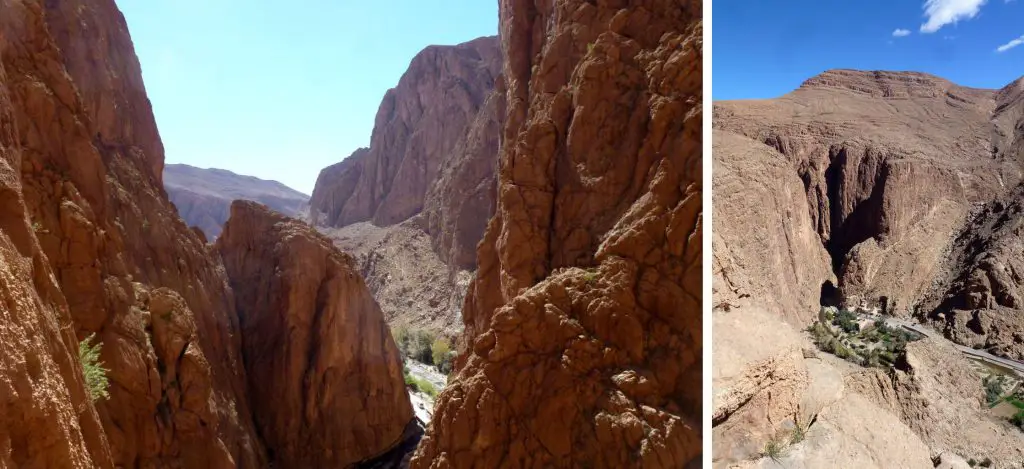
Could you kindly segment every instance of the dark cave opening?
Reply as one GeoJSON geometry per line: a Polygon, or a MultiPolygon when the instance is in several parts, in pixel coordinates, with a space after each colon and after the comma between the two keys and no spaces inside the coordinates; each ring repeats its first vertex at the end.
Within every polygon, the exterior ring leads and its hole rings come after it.
{"type": "Polygon", "coordinates": [[[821,307],[838,306],[840,298],[838,289],[830,279],[821,284],[820,300],[819,303],[821,307]]]}

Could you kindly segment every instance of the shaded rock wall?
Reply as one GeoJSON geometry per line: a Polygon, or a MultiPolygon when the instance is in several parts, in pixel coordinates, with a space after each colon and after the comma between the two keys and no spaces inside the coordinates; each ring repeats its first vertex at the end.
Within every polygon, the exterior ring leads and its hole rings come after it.
{"type": "MultiPolygon", "coordinates": [[[[453,172],[471,172],[472,168],[456,169],[470,152],[494,155],[496,138],[485,131],[470,132],[471,126],[486,127],[486,122],[474,124],[481,113],[494,112],[493,107],[484,105],[494,87],[494,81],[500,67],[497,37],[485,37],[455,46],[430,46],[416,56],[396,87],[387,92],[378,111],[369,149],[358,150],[339,164],[326,168],[318,179],[311,201],[311,212],[317,221],[327,226],[338,227],[368,220],[381,227],[396,224],[422,211],[427,194],[439,178],[447,180],[453,172]]],[[[467,181],[467,188],[455,190],[473,191],[477,181],[467,181]]],[[[437,224],[438,229],[455,224],[443,221],[437,224]]],[[[485,208],[489,200],[481,200],[485,208]]],[[[492,115],[482,119],[494,119],[492,115]]]]}
{"type": "Polygon", "coordinates": [[[283,467],[342,467],[380,455],[399,442],[406,425],[412,420],[412,410],[403,377],[401,359],[382,314],[358,272],[352,257],[337,250],[329,240],[304,223],[290,219],[254,202],[238,201],[232,204],[232,215],[216,245],[237,295],[245,361],[255,421],[274,464],[283,467]]]}
{"type": "Polygon", "coordinates": [[[28,217],[22,190],[21,167],[25,152],[18,129],[24,117],[15,106],[21,104],[21,71],[13,66],[14,59],[27,60],[24,53],[14,53],[14,47],[25,47],[8,36],[17,32],[26,40],[43,41],[45,30],[38,29],[43,16],[39,6],[3,1],[0,5],[0,156],[0,345],[0,467],[112,467],[112,458],[109,443],[103,434],[99,416],[86,391],[77,356],[77,343],[67,302],[36,236],[40,226],[28,217]]]}
{"type": "Polygon", "coordinates": [[[639,1],[597,6],[581,0],[542,5],[520,0],[503,0],[500,11],[506,109],[498,173],[497,208],[478,251],[479,270],[467,296],[459,370],[440,397],[429,429],[412,461],[412,467],[683,467],[700,456],[701,385],[701,6],[699,2],[639,1]]]}

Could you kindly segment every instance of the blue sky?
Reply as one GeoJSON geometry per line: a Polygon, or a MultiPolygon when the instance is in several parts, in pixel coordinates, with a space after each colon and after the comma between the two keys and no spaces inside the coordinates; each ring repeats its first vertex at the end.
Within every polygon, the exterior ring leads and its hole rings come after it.
{"type": "Polygon", "coordinates": [[[454,44],[497,33],[497,0],[385,0],[365,1],[305,0],[290,2],[263,0],[119,0],[142,65],[144,79],[166,150],[166,162],[220,168],[281,182],[309,194],[321,168],[342,160],[358,147],[368,145],[378,104],[386,91],[395,85],[415,54],[430,44],[454,44]]]}
{"type": "Polygon", "coordinates": [[[715,100],[777,97],[794,89],[805,79],[829,69],[844,68],[875,70],[909,70],[931,73],[965,86],[999,89],[1024,75],[1024,0],[793,0],[777,1],[755,0],[718,0],[713,3],[712,54],[712,95],[715,100]]]}

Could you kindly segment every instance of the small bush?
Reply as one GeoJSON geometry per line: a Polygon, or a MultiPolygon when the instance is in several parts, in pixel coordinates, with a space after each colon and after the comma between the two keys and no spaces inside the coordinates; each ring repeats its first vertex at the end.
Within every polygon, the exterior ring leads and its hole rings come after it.
{"type": "Polygon", "coordinates": [[[982,381],[983,383],[986,395],[986,401],[990,407],[998,403],[1004,391],[1003,389],[1001,380],[989,377],[982,381]]]}
{"type": "Polygon", "coordinates": [[[975,467],[977,466],[977,462],[974,458],[970,458],[967,462],[967,464],[971,467],[975,467]]]}
{"type": "Polygon", "coordinates": [[[883,363],[881,359],[877,349],[871,351],[867,359],[867,366],[872,367],[882,367],[883,363]]]}
{"type": "Polygon", "coordinates": [[[831,323],[834,319],[839,309],[834,306],[823,306],[820,311],[819,318],[822,322],[831,323]]]}
{"type": "Polygon", "coordinates": [[[815,344],[821,347],[832,342],[834,336],[827,326],[819,322],[815,322],[809,329],[809,331],[815,344]]]}
{"type": "Polygon", "coordinates": [[[803,441],[806,437],[806,429],[798,422],[797,422],[792,432],[790,440],[790,444],[797,444],[803,441]]]}
{"type": "Polygon", "coordinates": [[[987,457],[980,462],[979,461],[979,466],[982,467],[990,467],[992,466],[992,462],[990,458],[987,457]]]}
{"type": "Polygon", "coordinates": [[[1010,418],[1010,422],[1014,425],[1023,430],[1024,430],[1024,410],[1019,410],[1016,414],[1010,418]]]}
{"type": "Polygon", "coordinates": [[[83,369],[83,375],[85,379],[87,388],[93,401],[109,398],[108,390],[109,384],[106,374],[109,370],[103,368],[103,364],[99,359],[102,343],[93,344],[92,342],[95,338],[95,334],[91,334],[79,343],[79,356],[83,369]]]}
{"type": "Polygon", "coordinates": [[[849,359],[854,357],[855,353],[849,348],[841,343],[834,343],[835,348],[834,353],[837,357],[844,359],[849,359]]]}
{"type": "Polygon", "coordinates": [[[433,398],[437,396],[437,390],[435,386],[428,381],[407,374],[405,377],[405,382],[408,388],[409,388],[415,392],[422,392],[427,394],[433,398]]]}
{"type": "Polygon", "coordinates": [[[778,462],[780,457],[782,456],[785,449],[785,445],[780,441],[773,438],[765,444],[764,448],[762,452],[762,456],[767,457],[774,461],[778,462]]]}
{"type": "Polygon", "coordinates": [[[443,338],[438,338],[431,344],[431,355],[433,363],[440,367],[440,364],[449,359],[451,349],[448,341],[443,338]]]}

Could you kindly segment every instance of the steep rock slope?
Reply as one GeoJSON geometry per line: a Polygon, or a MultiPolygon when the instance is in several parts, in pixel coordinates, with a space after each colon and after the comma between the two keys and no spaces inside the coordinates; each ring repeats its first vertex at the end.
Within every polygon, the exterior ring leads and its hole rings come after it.
{"type": "Polygon", "coordinates": [[[236,295],[255,421],[274,464],[283,467],[342,467],[377,456],[397,444],[413,414],[403,378],[401,359],[380,310],[355,267],[352,257],[337,250],[330,241],[303,222],[288,218],[252,201],[237,201],[232,204],[231,217],[215,246],[221,255],[236,295]]]}
{"type": "Polygon", "coordinates": [[[713,312],[715,349],[713,359],[713,468],[796,467],[931,468],[942,454],[980,461],[990,458],[996,467],[1013,467],[1024,461],[1024,435],[1017,429],[988,415],[980,379],[965,357],[940,339],[928,339],[909,345],[905,364],[891,371],[857,366],[829,354],[808,352],[815,347],[804,334],[782,320],[778,312],[754,306],[742,306],[726,311],[720,309],[713,312]],[[764,455],[766,446],[773,441],[783,446],[775,455],[776,460],[764,455]],[[799,441],[791,439],[798,424],[801,429],[799,441]]]}
{"type": "MultiPolygon", "coordinates": [[[[778,467],[765,453],[766,443],[789,437],[799,424],[803,438],[777,457],[785,467],[935,467],[934,461],[964,457],[993,459],[996,467],[1021,464],[1022,433],[988,414],[981,379],[964,356],[939,337],[908,345],[906,358],[891,370],[863,368],[818,351],[803,329],[818,316],[820,303],[836,301],[850,307],[875,305],[895,315],[932,311],[946,290],[959,292],[967,265],[978,265],[979,237],[963,233],[992,233],[994,225],[971,220],[1006,218],[1004,210],[996,217],[969,214],[977,203],[1009,197],[1020,178],[1018,140],[1004,122],[1015,107],[1006,103],[1007,91],[965,89],[935,77],[915,73],[832,71],[808,80],[802,88],[775,100],[723,102],[715,105],[713,285],[714,298],[713,417],[714,467],[778,467]]],[[[951,332],[950,338],[970,344],[951,332]]]]}
{"type": "Polygon", "coordinates": [[[391,322],[415,324],[445,335],[457,334],[466,278],[476,265],[476,248],[493,210],[502,95],[494,90],[501,65],[497,37],[485,37],[455,46],[430,46],[415,57],[395,88],[389,90],[380,106],[369,148],[357,150],[349,158],[320,172],[310,203],[311,220],[342,246],[366,245],[365,256],[360,256],[363,274],[391,322]]]}
{"type": "Polygon", "coordinates": [[[727,154],[729,158],[713,158],[713,193],[723,195],[715,204],[713,235],[713,293],[716,307],[727,309],[753,300],[778,312],[790,323],[799,326],[808,323],[817,317],[821,285],[834,279],[828,254],[815,230],[804,187],[794,168],[784,157],[766,145],[731,133],[715,130],[713,134],[713,152],[727,154]],[[786,291],[790,294],[780,295],[776,291],[786,291]]]}
{"type": "MultiPolygon", "coordinates": [[[[3,414],[10,424],[13,465],[46,465],[78,467],[261,467],[265,458],[249,418],[232,295],[219,265],[211,260],[202,242],[180,221],[161,188],[163,152],[124,19],[111,1],[42,2],[0,1],[0,84],[4,97],[5,159],[11,163],[5,173],[5,237],[12,240],[21,259],[12,257],[3,289],[20,298],[10,312],[25,321],[5,322],[4,330],[12,331],[11,354],[35,340],[40,347],[5,377],[27,372],[40,386],[15,388],[3,399],[11,405],[3,414]],[[111,383],[109,399],[95,402],[95,414],[82,399],[75,356],[76,341],[96,332],[111,383]],[[28,260],[34,264],[31,284],[23,284],[28,260]],[[33,231],[27,237],[20,220],[27,220],[33,231]],[[84,435],[86,453],[76,433],[84,435]]],[[[21,387],[25,380],[8,381],[21,387]]]]}
{"type": "MultiPolygon", "coordinates": [[[[108,442],[100,429],[100,419],[85,390],[80,365],[73,352],[77,347],[68,306],[37,239],[23,200],[19,169],[24,156],[19,135],[15,131],[14,105],[12,95],[14,83],[8,70],[11,43],[0,36],[0,343],[3,351],[0,355],[0,467],[112,467],[112,461],[108,442]]],[[[29,14],[22,6],[0,1],[0,31],[11,32],[14,26],[8,20],[23,18],[29,14]]]]}
{"type": "Polygon", "coordinates": [[[340,249],[353,255],[368,286],[384,312],[386,321],[393,327],[403,327],[415,330],[425,330],[450,339],[457,337],[462,327],[459,312],[472,273],[449,268],[437,255],[432,246],[432,238],[423,230],[422,217],[415,218],[391,227],[377,227],[368,222],[362,222],[339,229],[321,228],[322,232],[331,238],[340,249]]]}
{"type": "Polygon", "coordinates": [[[208,239],[213,240],[218,236],[229,216],[231,202],[235,200],[249,200],[258,202],[286,215],[295,216],[307,208],[309,197],[278,182],[240,175],[221,169],[204,169],[182,164],[166,165],[163,174],[164,186],[170,199],[187,225],[200,228],[208,239]]]}
{"type": "MultiPolygon", "coordinates": [[[[803,182],[811,224],[832,259],[840,303],[849,307],[878,307],[892,314],[909,315],[921,310],[920,304],[949,270],[960,271],[949,262],[947,253],[955,236],[968,226],[972,207],[1001,197],[1022,181],[1020,119],[1023,106],[1019,82],[997,91],[965,88],[933,76],[910,72],[866,72],[836,69],[810,79],[796,91],[777,99],[715,103],[714,128],[748,138],[752,145],[767,145],[779,152],[778,160],[803,182]]],[[[814,311],[803,311],[804,319],[814,317],[814,311]]],[[[760,277],[749,271],[735,275],[760,277]]]]}
{"type": "Polygon", "coordinates": [[[1022,256],[1024,252],[1024,239],[1021,235],[1022,221],[1021,214],[1024,209],[1024,186],[1019,186],[1008,194],[978,208],[968,219],[966,224],[953,240],[944,264],[947,268],[935,280],[932,288],[918,306],[918,312],[930,320],[949,337],[961,344],[987,350],[992,353],[1018,360],[1024,360],[1024,288],[1022,256]]]}
{"type": "Polygon", "coordinates": [[[323,225],[338,227],[368,220],[379,226],[393,225],[422,211],[425,196],[449,155],[466,138],[467,130],[479,112],[492,89],[500,65],[496,37],[486,37],[455,46],[430,46],[415,57],[395,88],[387,92],[378,111],[370,147],[357,151],[347,159],[323,171],[312,196],[311,211],[323,225]],[[347,186],[354,179],[354,187],[347,186]]]}
{"type": "Polygon", "coordinates": [[[430,426],[412,461],[412,467],[679,467],[699,463],[701,387],[701,6],[700,2],[654,1],[617,2],[613,5],[576,1],[542,4],[521,0],[503,0],[500,9],[506,111],[498,172],[497,208],[478,251],[479,269],[465,301],[463,343],[457,373],[440,396],[430,426]]]}

